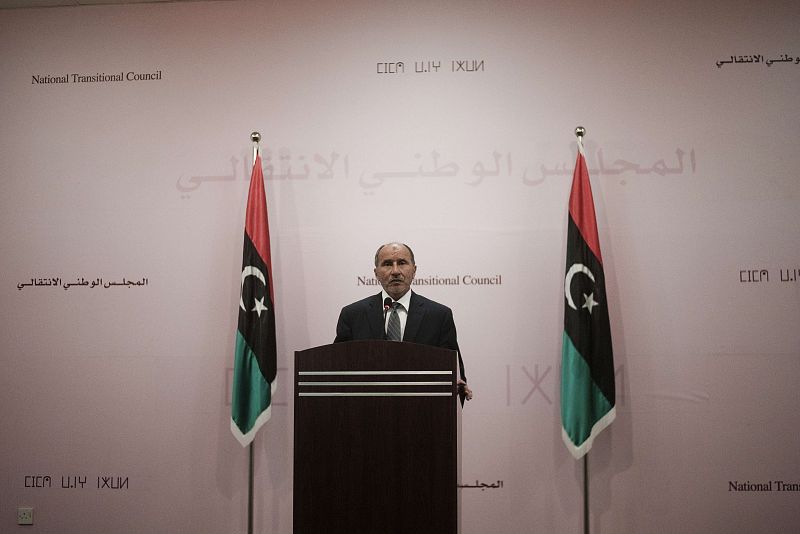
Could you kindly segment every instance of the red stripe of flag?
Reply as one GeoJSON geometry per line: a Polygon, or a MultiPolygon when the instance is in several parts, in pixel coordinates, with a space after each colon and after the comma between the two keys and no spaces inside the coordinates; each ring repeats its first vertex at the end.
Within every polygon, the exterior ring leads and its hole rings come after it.
{"type": "Polygon", "coordinates": [[[598,260],[602,265],[602,260],[596,223],[594,204],[585,158],[583,154],[579,151],[575,170],[569,202],[569,212],[585,241],[598,260]]]}
{"type": "Polygon", "coordinates": [[[269,223],[266,208],[266,201],[262,165],[259,153],[255,160],[251,179],[246,213],[245,230],[253,243],[259,255],[267,266],[270,290],[273,301],[275,297],[272,285],[272,272],[270,246],[269,223]]]}

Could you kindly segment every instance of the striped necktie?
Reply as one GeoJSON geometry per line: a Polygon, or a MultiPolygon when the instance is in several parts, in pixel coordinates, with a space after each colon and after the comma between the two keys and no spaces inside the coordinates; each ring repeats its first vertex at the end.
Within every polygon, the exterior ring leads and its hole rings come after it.
{"type": "Polygon", "coordinates": [[[400,320],[398,312],[398,308],[402,308],[402,304],[398,302],[394,302],[389,317],[387,329],[387,339],[393,341],[401,341],[401,331],[400,320]]]}

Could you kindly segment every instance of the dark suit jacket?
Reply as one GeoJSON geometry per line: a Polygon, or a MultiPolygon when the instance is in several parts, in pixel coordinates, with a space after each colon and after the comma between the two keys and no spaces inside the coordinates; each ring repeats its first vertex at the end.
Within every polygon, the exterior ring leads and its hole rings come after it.
{"type": "MultiPolygon", "coordinates": [[[[456,329],[451,309],[443,305],[419,295],[412,291],[404,334],[403,341],[417,343],[455,350],[457,351],[461,378],[466,382],[464,367],[457,341],[456,329]]],[[[337,325],[335,342],[372,339],[385,339],[383,302],[379,293],[346,306],[341,310],[337,325]]]]}

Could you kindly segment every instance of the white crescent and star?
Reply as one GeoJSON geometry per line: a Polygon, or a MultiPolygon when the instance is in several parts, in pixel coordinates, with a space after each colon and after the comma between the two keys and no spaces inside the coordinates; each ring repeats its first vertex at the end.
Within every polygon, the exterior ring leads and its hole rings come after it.
{"type": "MultiPolygon", "coordinates": [[[[568,305],[573,309],[577,311],[578,309],[573,301],[570,289],[573,277],[580,273],[586,275],[593,283],[595,280],[594,275],[588,267],[579,263],[575,263],[569,269],[565,277],[565,295],[568,305]]],[[[583,296],[585,301],[581,308],[582,309],[587,308],[590,314],[591,314],[594,307],[600,304],[594,298],[594,293],[587,295],[584,292],[583,296]]]]}
{"type": "MultiPolygon", "coordinates": [[[[260,280],[266,287],[266,279],[262,271],[251,265],[244,268],[242,272],[240,295],[242,294],[245,281],[248,276],[253,276],[260,280]]],[[[268,309],[264,302],[264,295],[259,299],[254,298],[254,307],[250,311],[255,311],[260,319],[261,311],[267,311],[268,309]]],[[[242,310],[247,311],[242,296],[240,296],[240,306],[242,310]]]]}

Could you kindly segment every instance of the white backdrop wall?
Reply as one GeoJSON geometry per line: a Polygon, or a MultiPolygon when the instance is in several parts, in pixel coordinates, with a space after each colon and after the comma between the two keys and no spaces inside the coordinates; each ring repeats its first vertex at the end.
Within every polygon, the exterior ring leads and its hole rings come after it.
{"type": "Polygon", "coordinates": [[[459,285],[417,285],[417,291],[453,307],[474,399],[464,411],[462,483],[503,487],[461,489],[463,532],[578,532],[582,523],[582,471],[561,443],[558,409],[566,206],[575,154],[574,126],[588,127],[587,150],[606,272],[617,371],[618,417],[591,452],[591,523],[593,532],[788,532],[800,521],[797,388],[800,371],[800,223],[797,139],[800,40],[797,3],[597,2],[441,2],[224,2],[0,11],[1,282],[0,531],[15,531],[17,505],[35,507],[35,532],[245,532],[248,456],[229,433],[229,402],[251,130],[262,131],[278,316],[279,389],[271,420],[256,439],[256,529],[264,533],[292,532],[292,440],[291,371],[294,351],[331,342],[340,306],[377,291],[370,283],[373,251],[385,240],[405,240],[416,250],[419,280],[459,279],[459,285]],[[469,284],[470,277],[495,279],[499,284],[469,284]],[[104,75],[121,75],[123,81],[90,81],[104,75]],[[156,80],[128,80],[149,72],[156,80]]]}

